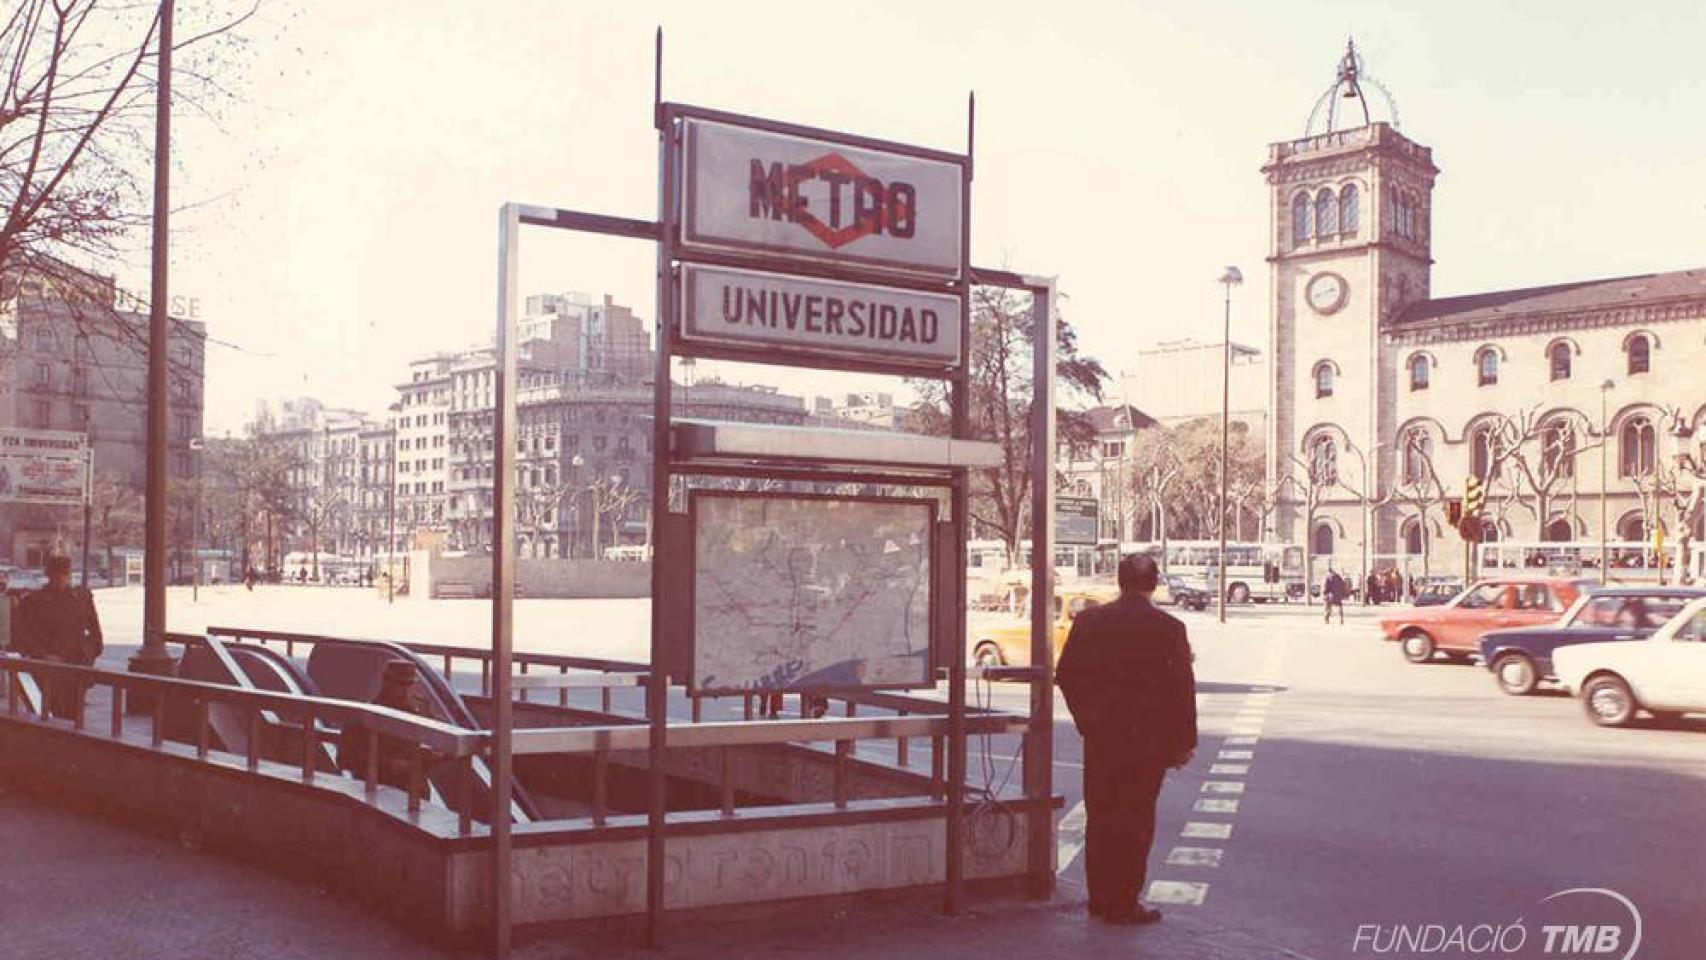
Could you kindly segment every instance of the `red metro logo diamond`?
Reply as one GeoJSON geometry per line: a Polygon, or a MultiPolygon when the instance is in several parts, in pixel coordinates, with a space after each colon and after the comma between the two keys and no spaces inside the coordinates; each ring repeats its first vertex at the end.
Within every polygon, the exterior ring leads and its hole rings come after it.
{"type": "Polygon", "coordinates": [[[750,218],[796,223],[833,251],[865,237],[886,235],[906,240],[915,234],[918,213],[917,190],[913,184],[898,180],[885,181],[869,176],[839,153],[829,152],[801,165],[750,159],[748,214],[750,218]]]}

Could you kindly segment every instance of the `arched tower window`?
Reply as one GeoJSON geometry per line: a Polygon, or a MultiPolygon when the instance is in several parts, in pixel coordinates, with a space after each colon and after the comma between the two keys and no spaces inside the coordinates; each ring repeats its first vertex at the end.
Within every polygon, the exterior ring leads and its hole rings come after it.
{"type": "Polygon", "coordinates": [[[1411,391],[1428,390],[1430,383],[1431,366],[1427,355],[1417,354],[1411,358],[1408,364],[1411,391]]]}
{"type": "Polygon", "coordinates": [[[1401,235],[1402,231],[1400,212],[1401,208],[1400,197],[1397,187],[1393,185],[1388,188],[1387,199],[1387,229],[1394,235],[1401,235]]]}
{"type": "Polygon", "coordinates": [[[1651,342],[1649,338],[1643,335],[1637,335],[1630,338],[1627,343],[1627,371],[1629,375],[1644,374],[1650,371],[1650,362],[1651,342]]]}
{"type": "Polygon", "coordinates": [[[1411,518],[1405,521],[1401,531],[1405,554],[1409,556],[1419,556],[1424,552],[1423,531],[1421,522],[1416,518],[1411,518]]]}
{"type": "Polygon", "coordinates": [[[1570,343],[1563,341],[1559,341],[1551,345],[1548,349],[1548,354],[1550,377],[1551,381],[1560,381],[1569,379],[1572,374],[1572,355],[1570,343]]]}
{"type": "Polygon", "coordinates": [[[1431,438],[1423,428],[1414,428],[1407,433],[1403,446],[1403,478],[1406,483],[1416,484],[1425,482],[1431,474],[1431,461],[1433,446],[1431,438]]]}
{"type": "Polygon", "coordinates": [[[1294,243],[1303,243],[1311,237],[1311,202],[1308,193],[1299,193],[1294,198],[1292,206],[1292,238],[1294,243]]]}
{"type": "Polygon", "coordinates": [[[1316,439],[1310,447],[1310,482],[1316,486],[1330,486],[1336,484],[1338,478],[1337,469],[1337,454],[1336,445],[1330,437],[1323,436],[1316,439]]]}
{"type": "Polygon", "coordinates": [[[1334,390],[1334,370],[1331,362],[1323,360],[1315,366],[1314,371],[1315,395],[1317,399],[1326,398],[1333,396],[1334,390]]]}
{"type": "Polygon", "coordinates": [[[1643,415],[1633,417],[1626,421],[1620,433],[1620,474],[1625,477],[1644,477],[1652,475],[1656,461],[1656,431],[1651,418],[1643,415]]]}
{"type": "Polygon", "coordinates": [[[1329,239],[1337,230],[1337,205],[1335,196],[1330,189],[1324,188],[1317,195],[1315,210],[1315,226],[1317,235],[1321,240],[1329,239]]]}
{"type": "Polygon", "coordinates": [[[1619,541],[1639,543],[1645,541],[1646,527],[1643,515],[1640,511],[1633,511],[1626,514],[1617,521],[1615,535],[1619,541]]]}
{"type": "Polygon", "coordinates": [[[1573,539],[1574,533],[1573,526],[1567,517],[1557,517],[1546,524],[1542,531],[1542,540],[1546,542],[1566,542],[1573,539]]]}
{"type": "Polygon", "coordinates": [[[1339,196],[1339,226],[1342,233],[1353,234],[1357,232],[1359,224],[1359,200],[1358,189],[1355,184],[1349,184],[1342,189],[1339,196]]]}
{"type": "Polygon", "coordinates": [[[1476,362],[1478,377],[1479,386],[1497,385],[1499,375],[1499,358],[1496,350],[1489,346],[1480,350],[1476,356],[1476,362]]]}

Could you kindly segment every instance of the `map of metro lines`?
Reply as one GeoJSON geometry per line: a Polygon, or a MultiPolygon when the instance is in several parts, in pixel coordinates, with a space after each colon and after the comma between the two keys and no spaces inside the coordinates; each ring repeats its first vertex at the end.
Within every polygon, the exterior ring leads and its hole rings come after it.
{"type": "Polygon", "coordinates": [[[928,503],[700,494],[695,498],[694,683],[699,690],[772,690],[885,685],[925,685],[929,682],[931,535],[932,512],[928,503]]]}

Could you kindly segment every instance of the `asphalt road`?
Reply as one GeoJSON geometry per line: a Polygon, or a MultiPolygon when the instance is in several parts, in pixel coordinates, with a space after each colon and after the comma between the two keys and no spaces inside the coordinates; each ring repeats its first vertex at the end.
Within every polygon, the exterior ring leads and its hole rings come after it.
{"type": "MultiPolygon", "coordinates": [[[[1622,916],[1604,895],[1575,895],[1541,906],[1546,897],[1574,888],[1604,888],[1625,896],[1638,908],[1644,925],[1639,958],[1700,958],[1706,948],[1706,720],[1694,717],[1677,726],[1605,730],[1588,724],[1577,702],[1555,693],[1516,699],[1502,694],[1479,665],[1408,664],[1358,610],[1349,624],[1324,626],[1302,610],[1289,612],[1242,611],[1224,628],[1209,614],[1185,614],[1196,653],[1202,738],[1194,763],[1169,777],[1161,799],[1149,894],[1168,910],[1247,932],[1318,960],[1370,956],[1395,925],[1511,925],[1526,919],[1527,945],[1507,955],[1544,956],[1540,923],[1610,923],[1622,916]]],[[[1073,854],[1071,812],[1080,800],[1081,741],[1065,722],[1056,727],[1057,785],[1067,797],[1062,861],[1073,854]]],[[[1083,897],[1082,857],[1074,857],[1060,873],[1062,895],[1083,897]]],[[[1020,707],[1023,696],[1016,689],[997,692],[996,702],[1020,707]]],[[[1495,955],[1445,951],[1438,956],[1495,955]]]]}

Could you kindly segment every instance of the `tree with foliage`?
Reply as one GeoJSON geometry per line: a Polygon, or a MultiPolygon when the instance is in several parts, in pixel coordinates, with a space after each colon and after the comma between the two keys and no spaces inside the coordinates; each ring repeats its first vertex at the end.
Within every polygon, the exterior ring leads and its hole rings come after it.
{"type": "MultiPolygon", "coordinates": [[[[974,525],[995,535],[1006,544],[1010,565],[1017,565],[1030,514],[1030,472],[1033,353],[1037,333],[1031,296],[1003,288],[976,287],[971,290],[970,415],[972,436],[998,444],[1002,455],[999,466],[971,470],[970,518],[974,525]]],[[[1062,444],[1091,442],[1094,433],[1086,417],[1060,402],[1075,399],[1100,400],[1108,374],[1098,359],[1080,353],[1074,328],[1057,313],[1054,321],[1057,435],[1062,444]]],[[[905,429],[939,435],[950,433],[949,383],[939,380],[917,380],[912,384],[921,399],[902,422],[905,429]]]]}
{"type": "Polygon", "coordinates": [[[114,581],[119,579],[114,552],[116,547],[139,544],[143,535],[143,507],[141,493],[121,476],[96,469],[91,485],[90,518],[92,538],[99,540],[105,553],[107,576],[114,581]]]}

